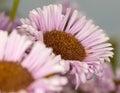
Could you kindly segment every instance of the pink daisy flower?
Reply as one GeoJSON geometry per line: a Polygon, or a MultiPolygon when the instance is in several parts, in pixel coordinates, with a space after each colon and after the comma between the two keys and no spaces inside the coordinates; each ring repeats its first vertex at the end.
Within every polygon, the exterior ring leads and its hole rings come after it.
{"type": "Polygon", "coordinates": [[[13,29],[16,28],[16,27],[21,25],[21,23],[19,19],[15,19],[14,22],[12,22],[10,21],[10,17],[8,16],[3,12],[1,13],[0,14],[0,30],[8,30],[8,31],[13,29]]]}
{"type": "Polygon", "coordinates": [[[7,31],[0,31],[0,93],[12,92],[17,93],[19,90],[19,93],[46,93],[60,91],[62,90],[62,86],[66,84],[67,83],[67,79],[66,78],[59,75],[59,73],[64,72],[64,68],[61,66],[59,61],[61,60],[60,56],[56,56],[52,54],[52,49],[48,48],[46,48],[44,44],[40,42],[40,41],[33,44],[31,40],[28,40],[28,37],[19,35],[15,29],[9,36],[7,31]],[[32,47],[29,54],[26,54],[26,50],[31,46],[32,43],[32,47]]]}
{"type": "Polygon", "coordinates": [[[49,6],[45,6],[42,8],[38,8],[31,11],[30,10],[29,18],[31,19],[21,19],[21,21],[23,25],[19,28],[23,30],[21,30],[25,35],[25,33],[34,40],[43,40],[47,47],[51,47],[53,48],[53,52],[57,55],[61,55],[62,59],[64,59],[65,63],[68,63],[67,66],[66,64],[67,68],[69,63],[69,68],[69,69],[67,73],[68,77],[75,76],[75,79],[71,78],[73,80],[70,82],[74,82],[76,84],[76,88],[79,86],[80,82],[84,82],[88,79],[92,77],[94,73],[94,75],[101,75],[101,73],[103,69],[103,62],[108,62],[111,60],[108,58],[113,56],[113,54],[111,44],[106,42],[109,40],[109,39],[103,31],[103,30],[94,24],[92,20],[87,20],[85,16],[83,16],[76,10],[74,10],[71,15],[71,10],[69,7],[66,11],[66,13],[62,13],[62,5],[47,5],[49,6]]]}

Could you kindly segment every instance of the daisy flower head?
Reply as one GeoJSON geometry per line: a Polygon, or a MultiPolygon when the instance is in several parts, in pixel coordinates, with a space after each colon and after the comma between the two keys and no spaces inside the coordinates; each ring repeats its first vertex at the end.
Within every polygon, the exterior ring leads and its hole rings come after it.
{"type": "Polygon", "coordinates": [[[69,69],[67,73],[68,77],[72,75],[76,76],[75,77],[75,79],[71,78],[74,83],[75,81],[76,87],[76,88],[79,86],[80,82],[84,82],[88,79],[92,77],[94,75],[101,75],[102,73],[102,66],[104,62],[110,61],[109,57],[112,57],[113,55],[111,44],[107,42],[109,39],[103,31],[103,30],[98,27],[100,26],[96,26],[92,20],[87,20],[85,16],[83,16],[76,10],[75,10],[71,12],[71,8],[67,8],[66,12],[64,13],[62,13],[63,9],[62,5],[47,5],[49,6],[45,6],[42,8],[38,8],[31,11],[30,10],[29,18],[23,19],[21,19],[22,25],[20,28],[21,29],[26,29],[28,30],[23,32],[28,33],[29,33],[29,35],[33,37],[36,41],[36,39],[38,36],[37,32],[38,33],[44,38],[39,40],[41,40],[44,42],[47,47],[49,47],[53,48],[53,52],[57,55],[61,55],[61,56],[64,61],[64,62],[69,64],[69,69]]]}
{"type": "Polygon", "coordinates": [[[67,79],[64,77],[58,74],[65,70],[64,69],[59,63],[60,59],[61,60],[60,56],[56,56],[52,54],[52,49],[50,48],[46,48],[44,44],[41,42],[40,41],[33,44],[32,43],[32,41],[27,38],[29,37],[19,35],[16,30],[12,31],[12,33],[8,35],[8,32],[6,31],[2,31],[1,29],[0,34],[0,93],[47,93],[51,92],[53,93],[56,91],[60,91],[62,90],[62,86],[66,84],[67,83],[67,79]],[[32,47],[29,53],[30,54],[26,54],[27,49],[30,47],[31,47],[31,43],[32,45],[32,47]]]}
{"type": "Polygon", "coordinates": [[[12,22],[10,21],[10,17],[8,16],[3,12],[1,12],[0,15],[0,30],[8,30],[8,31],[13,29],[16,28],[16,27],[21,25],[21,23],[19,19],[15,19],[14,22],[12,22]]]}

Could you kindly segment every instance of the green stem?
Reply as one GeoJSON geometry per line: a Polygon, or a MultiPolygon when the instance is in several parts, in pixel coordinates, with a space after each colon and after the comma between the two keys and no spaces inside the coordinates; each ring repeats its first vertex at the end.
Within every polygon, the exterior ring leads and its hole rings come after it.
{"type": "Polygon", "coordinates": [[[13,21],[14,21],[14,19],[16,15],[17,10],[19,5],[19,0],[14,0],[14,2],[11,13],[10,20],[13,21]]]}

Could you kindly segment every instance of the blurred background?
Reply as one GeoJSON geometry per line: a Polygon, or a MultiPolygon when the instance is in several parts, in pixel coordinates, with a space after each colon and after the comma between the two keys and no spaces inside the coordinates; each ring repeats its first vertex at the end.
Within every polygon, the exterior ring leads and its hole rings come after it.
{"type": "MultiPolygon", "coordinates": [[[[115,57],[116,55],[117,59],[116,61],[120,64],[120,57],[119,59],[120,51],[120,20],[120,0],[70,0],[71,4],[76,4],[74,3],[78,4],[78,7],[81,12],[89,18],[94,20],[96,24],[100,26],[101,28],[105,30],[105,31],[108,35],[109,36],[111,37],[111,41],[114,42],[114,43],[116,47],[116,52],[115,57]]],[[[28,15],[29,11],[33,9],[34,8],[41,7],[45,5],[57,3],[61,3],[63,1],[61,0],[20,0],[20,3],[17,14],[18,17],[24,17],[22,18],[28,17],[28,15]]],[[[9,14],[12,8],[13,2],[13,0],[0,0],[0,11],[7,11],[8,15],[9,14]]]]}

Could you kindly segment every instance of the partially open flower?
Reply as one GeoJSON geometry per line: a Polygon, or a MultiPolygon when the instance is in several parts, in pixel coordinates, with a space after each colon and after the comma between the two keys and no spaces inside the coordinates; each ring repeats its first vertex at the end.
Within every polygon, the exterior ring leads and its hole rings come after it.
{"type": "Polygon", "coordinates": [[[33,44],[31,40],[28,40],[26,36],[20,36],[17,32],[15,29],[9,36],[7,31],[0,31],[0,93],[9,93],[7,92],[14,93],[24,93],[23,91],[27,91],[25,93],[47,93],[50,91],[53,93],[53,92],[62,90],[62,86],[66,84],[67,83],[67,79],[66,78],[59,75],[60,73],[64,72],[64,68],[61,66],[60,65],[59,61],[61,60],[60,56],[56,56],[52,54],[52,49],[48,48],[46,48],[44,44],[41,42],[40,41],[33,44]],[[26,55],[26,51],[31,45],[31,44],[33,45],[30,50],[29,54],[26,55]]]}
{"type": "Polygon", "coordinates": [[[71,15],[71,9],[69,8],[68,7],[65,13],[62,13],[62,5],[47,5],[49,6],[45,6],[42,8],[38,8],[31,11],[29,15],[30,19],[21,19],[23,25],[19,28],[22,29],[24,29],[23,32],[28,34],[28,36],[31,36],[35,41],[38,40],[43,41],[47,47],[49,47],[53,48],[53,52],[57,55],[61,55],[62,59],[64,59],[66,64],[67,63],[69,64],[69,68],[67,74],[69,78],[72,74],[73,75],[75,76],[75,81],[74,80],[73,78],[71,78],[74,83],[76,84],[76,88],[79,86],[80,82],[84,82],[87,80],[86,79],[90,78],[94,75],[101,75],[102,70],[103,66],[103,62],[110,61],[109,58],[113,56],[112,48],[110,43],[106,43],[109,39],[103,31],[103,30],[94,24],[92,20],[87,20],[85,16],[83,16],[76,10],[73,11],[71,15]],[[39,33],[43,39],[39,38],[37,33],[39,33]],[[27,31],[24,30],[27,29],[27,31]]]}
{"type": "Polygon", "coordinates": [[[19,19],[15,19],[12,23],[10,20],[10,17],[8,16],[3,12],[1,13],[0,14],[0,30],[5,30],[9,31],[15,28],[16,28],[16,27],[21,25],[21,23],[19,19]]]}

